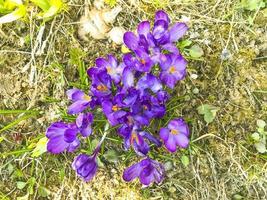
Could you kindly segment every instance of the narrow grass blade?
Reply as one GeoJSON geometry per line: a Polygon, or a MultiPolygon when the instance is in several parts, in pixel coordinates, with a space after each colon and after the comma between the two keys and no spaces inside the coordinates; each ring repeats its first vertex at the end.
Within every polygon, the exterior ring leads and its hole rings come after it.
{"type": "Polygon", "coordinates": [[[29,113],[36,113],[39,111],[31,110],[0,110],[0,115],[3,115],[8,114],[6,115],[10,114],[14,114],[29,113]]]}
{"type": "Polygon", "coordinates": [[[26,120],[37,115],[37,113],[32,113],[34,114],[25,115],[21,117],[20,117],[14,121],[9,124],[5,126],[1,129],[0,128],[0,133],[9,129],[15,126],[19,123],[24,120],[26,120]]]}

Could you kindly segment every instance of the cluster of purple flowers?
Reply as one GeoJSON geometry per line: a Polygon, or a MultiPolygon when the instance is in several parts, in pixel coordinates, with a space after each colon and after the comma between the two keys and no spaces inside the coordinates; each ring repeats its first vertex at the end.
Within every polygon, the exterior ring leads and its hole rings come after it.
{"type": "MultiPolygon", "coordinates": [[[[183,79],[186,74],[186,68],[187,62],[179,52],[175,44],[185,33],[188,28],[185,23],[176,23],[171,26],[169,16],[161,10],[156,12],[154,26],[151,28],[149,21],[144,21],[139,24],[137,30],[137,35],[130,31],[124,34],[124,43],[132,52],[123,55],[121,63],[114,56],[109,55],[105,58],[98,58],[96,61],[96,66],[89,68],[87,72],[92,81],[90,91],[86,93],[78,89],[72,89],[67,92],[67,96],[73,102],[68,108],[68,114],[77,116],[76,121],[72,123],[57,122],[52,124],[47,130],[46,135],[49,140],[47,146],[48,151],[55,154],[60,153],[65,151],[72,152],[78,148],[80,144],[78,137],[79,133],[83,137],[89,137],[93,132],[91,126],[93,119],[93,114],[87,110],[93,110],[100,107],[111,126],[118,126],[117,133],[124,139],[124,147],[126,150],[133,148],[137,155],[144,157],[144,159],[128,168],[124,171],[123,178],[126,182],[138,177],[143,185],[148,185],[154,182],[160,183],[164,176],[164,168],[162,164],[148,157],[151,142],[159,148],[162,144],[171,152],[175,152],[177,147],[186,148],[189,143],[189,129],[186,123],[182,118],[174,119],[169,122],[168,126],[160,129],[158,137],[144,130],[144,128],[149,125],[152,119],[157,118],[161,118],[166,114],[166,109],[165,105],[170,96],[164,88],[174,88],[177,82],[183,79]]],[[[86,181],[91,180],[96,173],[98,168],[96,159],[99,152],[100,146],[104,138],[102,138],[92,155],[81,154],[76,157],[72,165],[77,174],[86,181]]]]}

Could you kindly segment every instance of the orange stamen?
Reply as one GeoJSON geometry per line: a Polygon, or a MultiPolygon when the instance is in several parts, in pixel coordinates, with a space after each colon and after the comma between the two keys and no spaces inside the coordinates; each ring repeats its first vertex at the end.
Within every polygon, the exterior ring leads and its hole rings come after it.
{"type": "Polygon", "coordinates": [[[101,84],[102,85],[98,85],[97,88],[97,90],[102,91],[107,91],[108,89],[106,86],[101,84]]]}
{"type": "Polygon", "coordinates": [[[118,105],[114,105],[113,107],[112,105],[112,110],[115,111],[116,111],[120,110],[120,106],[119,108],[118,105]]]}
{"type": "Polygon", "coordinates": [[[110,74],[112,72],[112,68],[109,66],[106,68],[108,73],[110,74]]]}
{"type": "Polygon", "coordinates": [[[136,133],[134,131],[132,134],[130,143],[133,144],[134,139],[138,145],[139,141],[136,133]]]}
{"type": "Polygon", "coordinates": [[[179,131],[174,129],[171,129],[171,134],[176,135],[180,132],[179,131]]]}
{"type": "Polygon", "coordinates": [[[91,96],[85,94],[83,98],[84,100],[91,101],[91,96]]]}
{"type": "Polygon", "coordinates": [[[142,65],[146,64],[146,61],[144,59],[140,59],[141,64],[144,64],[142,65]]]}
{"type": "Polygon", "coordinates": [[[176,70],[175,66],[171,66],[169,69],[170,74],[171,73],[175,73],[176,71],[176,70]]]}

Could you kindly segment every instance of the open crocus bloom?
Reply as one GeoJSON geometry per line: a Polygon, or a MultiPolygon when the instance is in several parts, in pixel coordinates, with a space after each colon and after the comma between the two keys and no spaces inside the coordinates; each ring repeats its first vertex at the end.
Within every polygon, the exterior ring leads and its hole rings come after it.
{"type": "Polygon", "coordinates": [[[145,156],[148,152],[150,149],[149,145],[148,145],[147,141],[151,142],[155,144],[159,147],[161,146],[161,142],[155,137],[149,133],[141,130],[139,127],[135,126],[131,127],[126,125],[123,125],[119,130],[120,135],[124,137],[124,145],[125,149],[130,149],[128,148],[133,147],[134,151],[140,156],[145,156]]]}
{"type": "Polygon", "coordinates": [[[174,87],[177,82],[177,81],[181,80],[185,77],[186,73],[186,68],[187,62],[181,55],[171,54],[167,54],[160,64],[162,71],[160,74],[160,80],[169,87],[171,88],[175,88],[174,87]]]}
{"type": "Polygon", "coordinates": [[[98,58],[96,61],[96,65],[97,67],[106,69],[107,72],[114,81],[115,83],[119,83],[120,79],[121,79],[121,75],[124,67],[123,64],[118,64],[117,60],[116,59],[113,55],[109,55],[108,54],[107,59],[102,58],[98,58]]]}
{"type": "Polygon", "coordinates": [[[126,169],[125,170],[123,174],[123,179],[128,182],[129,182],[136,178],[139,178],[140,182],[144,185],[147,186],[154,182],[158,183],[158,184],[163,180],[165,171],[164,172],[164,168],[162,164],[156,161],[149,158],[146,158],[141,161],[133,165],[126,169]]]}
{"type": "Polygon", "coordinates": [[[55,122],[47,129],[46,134],[47,139],[48,137],[47,150],[50,152],[56,154],[60,153],[66,150],[69,152],[73,152],[74,151],[79,147],[80,143],[77,137],[76,137],[78,133],[78,129],[74,123],[70,124],[68,124],[61,122],[55,122]]]}
{"type": "Polygon", "coordinates": [[[185,121],[181,118],[179,118],[177,119],[171,120],[167,127],[168,128],[161,128],[160,131],[160,136],[164,143],[167,149],[171,152],[175,152],[177,148],[177,146],[181,148],[187,148],[189,144],[189,135],[190,135],[188,126],[185,121]]]}
{"type": "Polygon", "coordinates": [[[67,95],[69,99],[73,102],[68,108],[68,114],[75,114],[79,113],[83,111],[90,106],[90,103],[92,99],[91,96],[90,96],[86,94],[82,91],[78,89],[74,88],[67,91],[67,95]]]}

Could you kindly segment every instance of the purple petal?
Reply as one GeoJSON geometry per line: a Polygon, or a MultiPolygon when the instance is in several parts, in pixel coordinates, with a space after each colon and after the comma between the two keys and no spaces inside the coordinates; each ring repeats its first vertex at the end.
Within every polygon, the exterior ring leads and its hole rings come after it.
{"type": "Polygon", "coordinates": [[[67,148],[68,153],[69,152],[73,152],[80,146],[80,142],[78,138],[76,138],[71,144],[70,142],[68,147],[67,148]]]}
{"type": "Polygon", "coordinates": [[[179,50],[178,49],[175,45],[171,43],[169,43],[162,45],[162,47],[163,49],[168,51],[172,53],[179,54],[179,50]]]}
{"type": "Polygon", "coordinates": [[[47,144],[47,150],[50,152],[54,154],[58,154],[64,151],[69,145],[69,143],[66,143],[64,140],[64,136],[62,135],[58,135],[60,136],[54,137],[50,139],[49,140],[47,144]]]}
{"type": "Polygon", "coordinates": [[[73,142],[76,138],[77,132],[79,130],[75,129],[67,129],[64,134],[64,141],[68,143],[69,143],[73,142]]]}
{"type": "Polygon", "coordinates": [[[96,174],[98,170],[98,166],[96,165],[94,165],[93,168],[92,167],[90,173],[88,173],[88,174],[84,179],[86,182],[91,181],[89,180],[93,180],[92,179],[96,174]]]}
{"type": "Polygon", "coordinates": [[[176,144],[177,145],[182,148],[187,148],[189,144],[189,140],[187,136],[181,133],[180,133],[176,135],[174,135],[174,136],[176,144]]]}
{"type": "Polygon", "coordinates": [[[160,131],[160,138],[165,142],[168,140],[170,132],[169,129],[165,128],[161,128],[160,131]]]}
{"type": "Polygon", "coordinates": [[[181,38],[186,32],[188,30],[188,26],[184,23],[176,23],[171,27],[170,32],[170,40],[171,42],[175,42],[181,38]]]}
{"type": "Polygon", "coordinates": [[[87,127],[81,130],[81,134],[83,137],[87,137],[92,134],[92,130],[91,126],[87,126],[87,127]]]}
{"type": "Polygon", "coordinates": [[[96,66],[100,68],[106,68],[110,65],[109,64],[104,58],[97,58],[95,62],[96,62],[96,66]]]}
{"type": "Polygon", "coordinates": [[[137,31],[139,35],[142,35],[147,36],[147,35],[150,31],[150,25],[149,21],[145,21],[141,22],[138,26],[137,31]]]}
{"type": "Polygon", "coordinates": [[[172,89],[174,88],[177,81],[175,77],[174,76],[169,74],[170,73],[165,72],[161,72],[160,74],[160,78],[162,82],[172,89]]]}
{"type": "Polygon", "coordinates": [[[79,113],[83,111],[89,106],[90,102],[87,100],[78,100],[68,107],[68,114],[75,114],[79,113]]]}
{"type": "Polygon", "coordinates": [[[126,32],[123,37],[124,42],[126,46],[130,49],[134,51],[135,50],[137,49],[139,45],[138,43],[138,39],[136,35],[132,32],[126,32]]]}
{"type": "Polygon", "coordinates": [[[84,163],[91,159],[88,155],[84,154],[81,154],[76,157],[75,158],[72,164],[72,168],[75,170],[76,170],[81,167],[84,163]]]}
{"type": "Polygon", "coordinates": [[[176,151],[177,147],[176,149],[176,141],[173,135],[171,134],[169,134],[169,138],[168,139],[165,143],[166,148],[171,152],[172,152],[172,153],[176,151]]]}
{"type": "Polygon", "coordinates": [[[135,115],[133,118],[141,125],[149,125],[150,121],[148,117],[140,115],[135,115]]]}
{"type": "Polygon", "coordinates": [[[117,67],[118,64],[116,58],[112,55],[108,55],[107,57],[109,62],[113,68],[117,67]]]}
{"type": "Polygon", "coordinates": [[[123,179],[127,182],[129,182],[136,178],[140,175],[142,168],[140,165],[140,163],[137,163],[124,170],[123,175],[123,179]]]}
{"type": "Polygon", "coordinates": [[[141,135],[149,140],[155,144],[159,147],[163,144],[159,141],[159,140],[149,133],[147,132],[140,132],[140,136],[141,135]]]}
{"type": "Polygon", "coordinates": [[[58,136],[63,136],[66,129],[67,128],[68,128],[67,124],[66,124],[62,122],[56,122],[52,124],[47,128],[46,135],[47,138],[52,138],[58,136]]]}
{"type": "Polygon", "coordinates": [[[164,54],[160,54],[160,59],[159,57],[160,61],[160,66],[163,71],[164,69],[164,71],[169,69],[172,63],[172,60],[170,55],[169,54],[165,55],[164,54]]]}
{"type": "Polygon", "coordinates": [[[179,118],[177,119],[171,120],[169,124],[168,123],[168,128],[171,129],[178,130],[179,132],[180,133],[186,135],[188,138],[189,136],[190,135],[188,126],[185,121],[181,118],[179,118]]]}
{"type": "Polygon", "coordinates": [[[155,39],[158,40],[162,38],[167,31],[168,27],[168,23],[167,25],[166,21],[162,20],[158,20],[160,21],[156,21],[154,25],[153,32],[152,32],[155,39]]]}
{"type": "Polygon", "coordinates": [[[66,92],[67,95],[70,100],[75,101],[79,100],[83,100],[85,94],[84,93],[84,92],[78,89],[74,88],[75,89],[71,89],[66,92]]]}
{"type": "Polygon", "coordinates": [[[95,175],[97,171],[98,167],[97,163],[96,162],[95,157],[86,155],[87,154],[81,154],[75,158],[72,164],[73,169],[77,171],[76,172],[81,178],[87,182],[91,180],[95,175]]]}
{"type": "Polygon", "coordinates": [[[140,174],[139,179],[140,177],[140,182],[144,185],[149,185],[154,182],[154,176],[153,171],[154,173],[154,168],[150,165],[146,167],[145,167],[140,174]]]}
{"type": "Polygon", "coordinates": [[[135,151],[138,154],[136,155],[143,156],[144,156],[149,152],[150,148],[149,146],[143,138],[138,133],[137,135],[138,139],[133,142],[133,147],[135,151]]]}
{"type": "Polygon", "coordinates": [[[162,20],[166,21],[168,24],[170,21],[170,20],[167,13],[162,10],[160,10],[156,12],[155,17],[155,21],[162,20]]]}
{"type": "Polygon", "coordinates": [[[113,105],[111,101],[109,100],[104,101],[102,102],[102,106],[103,112],[107,115],[112,112],[112,107],[113,105]]]}
{"type": "Polygon", "coordinates": [[[133,86],[134,84],[134,76],[131,69],[127,67],[126,67],[123,72],[122,79],[122,80],[124,87],[128,88],[133,86]]]}

